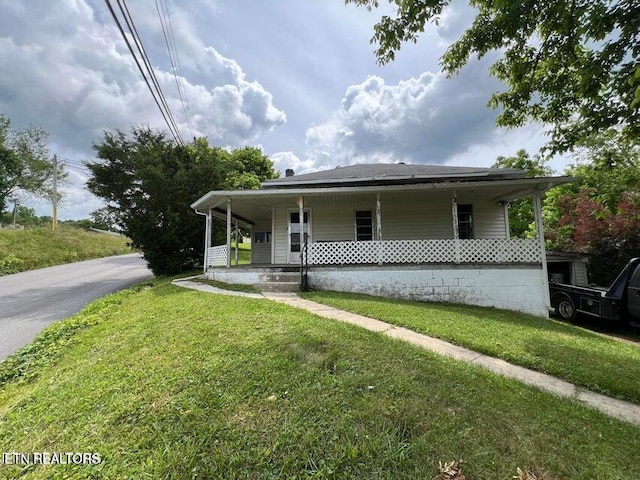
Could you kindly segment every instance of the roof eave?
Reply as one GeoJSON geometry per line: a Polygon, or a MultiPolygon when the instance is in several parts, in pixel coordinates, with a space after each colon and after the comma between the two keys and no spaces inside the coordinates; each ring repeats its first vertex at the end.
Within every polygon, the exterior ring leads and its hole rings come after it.
{"type": "Polygon", "coordinates": [[[205,213],[210,209],[215,208],[233,198],[250,198],[263,196],[268,197],[315,196],[336,193],[395,192],[393,191],[412,190],[466,189],[486,186],[505,186],[510,185],[530,188],[524,190],[516,189],[512,192],[512,196],[506,195],[498,195],[494,200],[514,200],[535,192],[542,193],[553,187],[575,181],[575,177],[564,176],[560,177],[545,177],[493,180],[469,182],[443,182],[394,185],[360,186],[342,186],[319,188],[273,188],[253,190],[215,191],[209,192],[193,203],[190,208],[205,213]]]}
{"type": "Polygon", "coordinates": [[[515,179],[522,178],[522,176],[508,172],[498,174],[490,172],[482,172],[470,173],[430,175],[412,175],[400,176],[402,175],[390,176],[386,175],[367,177],[326,178],[326,179],[303,180],[292,177],[288,177],[292,180],[282,181],[266,181],[261,184],[265,189],[311,185],[338,185],[349,184],[367,186],[378,185],[385,183],[410,185],[416,183],[431,183],[427,180],[436,180],[440,182],[449,180],[458,181],[465,179],[475,180],[481,178],[496,180],[515,179]]]}

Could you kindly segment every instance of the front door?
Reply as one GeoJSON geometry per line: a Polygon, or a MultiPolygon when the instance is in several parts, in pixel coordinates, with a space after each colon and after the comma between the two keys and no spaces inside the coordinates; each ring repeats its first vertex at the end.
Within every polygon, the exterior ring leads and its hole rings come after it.
{"type": "Polygon", "coordinates": [[[289,223],[288,262],[291,263],[300,263],[300,258],[301,252],[304,247],[304,242],[308,242],[310,237],[309,224],[309,211],[304,209],[303,216],[302,235],[301,237],[300,224],[300,215],[298,210],[291,210],[289,213],[289,223]]]}

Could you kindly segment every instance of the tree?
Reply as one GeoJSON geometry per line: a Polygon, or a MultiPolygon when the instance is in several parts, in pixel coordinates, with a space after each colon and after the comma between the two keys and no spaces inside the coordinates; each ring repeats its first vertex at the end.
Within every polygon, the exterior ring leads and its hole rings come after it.
{"type": "Polygon", "coordinates": [[[116,231],[120,222],[120,214],[118,209],[111,206],[107,206],[96,210],[90,213],[90,227],[111,231],[116,231]]]}
{"type": "Polygon", "coordinates": [[[567,174],[576,177],[576,181],[553,189],[548,193],[544,207],[547,243],[556,250],[585,252],[590,254],[589,270],[590,278],[595,282],[605,285],[611,282],[616,273],[632,258],[640,255],[640,149],[632,140],[619,138],[616,132],[605,132],[581,142],[577,152],[577,162],[566,170],[567,174]]]}
{"type": "Polygon", "coordinates": [[[34,209],[21,205],[15,204],[15,208],[3,214],[0,218],[0,224],[8,225],[13,223],[15,218],[15,223],[24,226],[36,226],[40,224],[39,218],[34,209]]]}
{"type": "MultiPolygon", "coordinates": [[[[535,218],[533,208],[533,201],[531,197],[528,197],[511,201],[509,207],[509,221],[510,233],[512,237],[523,238],[530,236],[535,236],[535,218]]],[[[510,157],[498,156],[492,167],[498,168],[513,168],[527,171],[527,177],[541,177],[553,175],[554,171],[544,164],[547,162],[539,155],[530,156],[523,148],[517,151],[515,156],[510,157]]]]}
{"type": "MultiPolygon", "coordinates": [[[[553,152],[567,152],[582,139],[614,127],[625,137],[635,139],[640,136],[640,66],[638,59],[640,48],[640,2],[633,0],[536,0],[511,1],[470,0],[470,5],[478,10],[473,22],[457,41],[450,46],[441,59],[444,71],[451,76],[457,73],[474,56],[481,58],[495,50],[502,55],[490,68],[490,73],[507,85],[508,90],[493,94],[488,102],[493,108],[503,108],[497,119],[498,125],[510,127],[521,126],[532,120],[551,126],[552,139],[547,147],[553,152]]],[[[428,22],[438,23],[440,16],[452,0],[388,0],[395,6],[395,18],[384,15],[375,27],[372,42],[377,44],[376,56],[381,64],[392,61],[404,42],[416,42],[428,22]]],[[[379,0],[345,0],[371,9],[378,6],[379,0]]]]}
{"type": "Polygon", "coordinates": [[[582,188],[577,196],[565,195],[558,198],[557,205],[562,214],[555,228],[549,230],[548,239],[555,242],[562,250],[576,251],[590,254],[589,267],[589,276],[591,281],[600,285],[609,285],[631,258],[640,256],[640,196],[636,193],[623,192],[613,212],[595,199],[594,192],[587,188],[582,188]],[[554,236],[561,231],[559,238],[554,236]]]}
{"type": "Polygon", "coordinates": [[[637,141],[626,138],[620,138],[616,130],[610,130],[588,138],[579,143],[575,152],[576,162],[567,172],[580,180],[569,187],[576,194],[581,187],[591,189],[594,199],[607,208],[610,212],[614,213],[625,192],[635,192],[640,193],[640,146],[637,141]]]}
{"type": "MultiPolygon", "coordinates": [[[[6,210],[8,197],[19,191],[39,197],[50,197],[53,175],[53,163],[49,156],[45,142],[48,134],[43,130],[34,126],[18,130],[12,129],[10,120],[0,113],[0,216],[6,210]]],[[[58,171],[58,180],[62,181],[66,175],[61,167],[58,171]]]]}
{"type": "Polygon", "coordinates": [[[91,228],[91,221],[88,219],[81,219],[77,220],[66,220],[59,222],[62,224],[72,227],[80,229],[87,229],[91,228]]]}
{"type": "MultiPolygon", "coordinates": [[[[176,145],[163,134],[144,127],[134,127],[129,135],[119,131],[105,134],[101,142],[93,145],[99,161],[87,163],[92,175],[87,183],[89,190],[107,201],[109,208],[117,209],[119,216],[118,222],[121,229],[132,241],[133,246],[142,250],[150,268],[156,274],[173,274],[192,269],[202,264],[204,228],[202,217],[197,216],[189,206],[198,198],[213,189],[251,188],[261,181],[276,176],[271,163],[259,150],[250,148],[229,152],[221,148],[211,147],[203,137],[188,146],[176,145]]],[[[215,233],[223,238],[222,228],[217,228],[215,233]]]]}

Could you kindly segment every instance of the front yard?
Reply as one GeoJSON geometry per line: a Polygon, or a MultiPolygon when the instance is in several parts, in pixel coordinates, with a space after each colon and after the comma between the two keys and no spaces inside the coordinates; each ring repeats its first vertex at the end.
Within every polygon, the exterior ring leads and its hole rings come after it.
{"type": "Polygon", "coordinates": [[[347,293],[318,291],[303,294],[304,298],[377,319],[435,337],[526,367],[556,376],[599,393],[640,403],[640,347],[606,338],[581,328],[555,321],[515,312],[482,307],[436,303],[415,302],[347,293]]]}
{"type": "MultiPolygon", "coordinates": [[[[581,406],[492,374],[473,366],[442,358],[399,341],[269,301],[217,295],[181,289],[159,279],[152,285],[123,292],[98,301],[73,319],[53,326],[34,346],[0,367],[0,452],[97,452],[102,462],[97,465],[0,466],[0,476],[26,478],[326,478],[433,479],[439,476],[439,463],[460,460],[467,480],[512,479],[519,469],[535,471],[537,479],[640,479],[640,463],[634,461],[640,448],[640,429],[581,406]]],[[[483,309],[464,313],[478,318],[481,331],[483,309]]]]}

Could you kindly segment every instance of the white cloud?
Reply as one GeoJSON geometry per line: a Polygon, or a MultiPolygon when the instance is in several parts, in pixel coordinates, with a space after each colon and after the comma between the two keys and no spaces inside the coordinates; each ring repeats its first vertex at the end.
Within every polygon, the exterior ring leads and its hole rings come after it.
{"type": "Polygon", "coordinates": [[[315,163],[312,159],[303,160],[298,157],[291,151],[273,153],[270,157],[274,164],[275,169],[280,172],[281,176],[284,176],[287,169],[293,169],[296,174],[308,173],[317,170],[315,163]]]}
{"type": "Polygon", "coordinates": [[[314,159],[317,167],[377,161],[409,161],[415,163],[429,163],[442,164],[476,144],[481,144],[491,140],[494,129],[495,112],[486,109],[488,87],[496,82],[475,73],[485,67],[481,61],[456,78],[448,79],[441,73],[425,72],[418,76],[388,86],[380,76],[371,76],[361,83],[347,88],[340,106],[328,120],[307,130],[306,138],[309,149],[308,156],[314,159]]]}
{"type": "MultiPolygon", "coordinates": [[[[126,130],[133,124],[145,124],[166,130],[164,122],[112,21],[104,24],[97,21],[94,10],[83,0],[69,0],[50,8],[49,2],[32,2],[28,4],[0,1],[3,12],[8,12],[0,26],[0,70],[11,74],[0,77],[0,110],[12,118],[16,124],[35,122],[49,132],[53,141],[69,144],[79,150],[89,150],[92,143],[100,138],[103,131],[118,128],[126,130]],[[3,28],[9,23],[17,24],[20,28],[3,28]]],[[[215,143],[220,142],[238,146],[252,141],[260,134],[286,122],[286,114],[274,106],[272,95],[257,82],[248,80],[237,62],[222,55],[212,47],[188,36],[189,28],[185,23],[179,30],[184,43],[189,43],[193,49],[186,58],[192,59],[188,66],[200,72],[198,84],[183,78],[190,113],[194,118],[194,136],[206,135],[215,143]]],[[[155,67],[156,75],[184,138],[190,138],[173,75],[170,71],[155,67]]],[[[145,42],[144,29],[140,34],[145,42]]],[[[151,16],[139,15],[143,20],[151,16]]]]}

